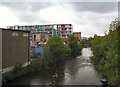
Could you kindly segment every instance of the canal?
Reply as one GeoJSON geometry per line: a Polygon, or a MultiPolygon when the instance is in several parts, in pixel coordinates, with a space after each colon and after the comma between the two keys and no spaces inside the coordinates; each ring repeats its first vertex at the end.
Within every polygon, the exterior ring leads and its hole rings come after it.
{"type": "Polygon", "coordinates": [[[91,63],[90,56],[92,56],[91,48],[83,48],[82,51],[82,55],[75,58],[71,60],[67,60],[64,65],[50,71],[45,72],[39,71],[30,73],[24,76],[17,79],[10,83],[10,84],[19,85],[101,85],[100,78],[100,76],[95,69],[93,64],[91,63]]]}

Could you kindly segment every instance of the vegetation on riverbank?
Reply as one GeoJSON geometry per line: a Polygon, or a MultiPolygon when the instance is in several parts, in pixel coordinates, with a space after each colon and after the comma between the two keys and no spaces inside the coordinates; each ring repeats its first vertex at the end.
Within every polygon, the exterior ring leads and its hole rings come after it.
{"type": "Polygon", "coordinates": [[[15,79],[25,75],[31,72],[36,72],[34,71],[41,70],[42,69],[42,65],[40,61],[37,59],[34,63],[29,65],[25,67],[21,67],[23,66],[20,64],[16,64],[14,67],[12,71],[6,72],[2,74],[2,77],[3,85],[6,84],[6,83],[11,81],[15,79]],[[36,61],[37,61],[37,62],[36,63],[36,61]]]}
{"type": "Polygon", "coordinates": [[[68,40],[65,44],[63,41],[60,37],[56,36],[53,36],[48,40],[47,45],[45,49],[45,59],[44,64],[46,67],[50,67],[50,66],[52,67],[57,65],[65,63],[64,62],[64,61],[69,59],[74,58],[79,55],[80,55],[82,47],[81,46],[80,44],[79,46],[77,39],[74,35],[70,35],[68,38],[68,40]]]}
{"type": "Polygon", "coordinates": [[[110,25],[110,26],[108,34],[105,34],[105,36],[99,36],[95,35],[94,38],[91,39],[92,45],[93,57],[91,58],[93,61],[96,68],[97,69],[99,70],[108,81],[109,84],[112,85],[117,85],[119,81],[118,80],[118,56],[119,52],[118,50],[120,47],[118,47],[118,44],[120,44],[118,41],[118,33],[120,33],[120,26],[118,24],[118,20],[113,21],[110,25]]]}
{"type": "MultiPolygon", "coordinates": [[[[71,50],[71,57],[74,58],[79,55],[81,55],[82,45],[80,44],[82,43],[78,44],[78,40],[77,39],[74,35],[70,35],[68,38],[67,45],[68,43],[68,46],[71,50]]],[[[66,52],[66,54],[67,54],[67,53],[66,52]]]]}

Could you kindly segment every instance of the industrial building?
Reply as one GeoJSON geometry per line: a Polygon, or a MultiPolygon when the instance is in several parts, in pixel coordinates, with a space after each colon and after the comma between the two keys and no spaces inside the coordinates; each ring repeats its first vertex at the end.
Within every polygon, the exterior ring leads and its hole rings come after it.
{"type": "Polygon", "coordinates": [[[21,64],[23,66],[27,66],[29,62],[30,58],[30,37],[29,39],[30,35],[30,32],[28,31],[19,30],[7,29],[0,28],[0,54],[2,54],[2,56],[0,56],[2,58],[0,58],[2,61],[2,72],[6,72],[11,71],[16,64],[21,64]]]}

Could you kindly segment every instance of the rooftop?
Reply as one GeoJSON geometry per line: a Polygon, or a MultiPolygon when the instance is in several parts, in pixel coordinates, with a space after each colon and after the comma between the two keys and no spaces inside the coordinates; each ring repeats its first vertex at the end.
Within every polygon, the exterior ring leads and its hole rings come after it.
{"type": "Polygon", "coordinates": [[[29,33],[31,31],[25,30],[20,30],[10,29],[4,28],[0,28],[0,30],[6,30],[13,31],[24,32],[28,32],[29,33]]]}

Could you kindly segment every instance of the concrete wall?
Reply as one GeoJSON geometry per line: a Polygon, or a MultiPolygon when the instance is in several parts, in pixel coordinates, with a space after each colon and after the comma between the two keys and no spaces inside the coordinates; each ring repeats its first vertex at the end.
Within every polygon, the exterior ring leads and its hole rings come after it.
{"type": "Polygon", "coordinates": [[[3,53],[2,58],[2,68],[4,69],[10,67],[15,66],[16,63],[20,63],[23,64],[27,62],[28,62],[29,58],[29,47],[30,41],[29,43],[29,39],[28,35],[29,36],[27,32],[18,31],[8,30],[3,30],[2,35],[2,45],[3,43],[2,48],[2,55],[3,53]],[[18,33],[18,36],[14,36],[13,33],[18,33]]]}
{"type": "Polygon", "coordinates": [[[40,34],[36,34],[36,41],[39,42],[40,40],[40,34]]]}

